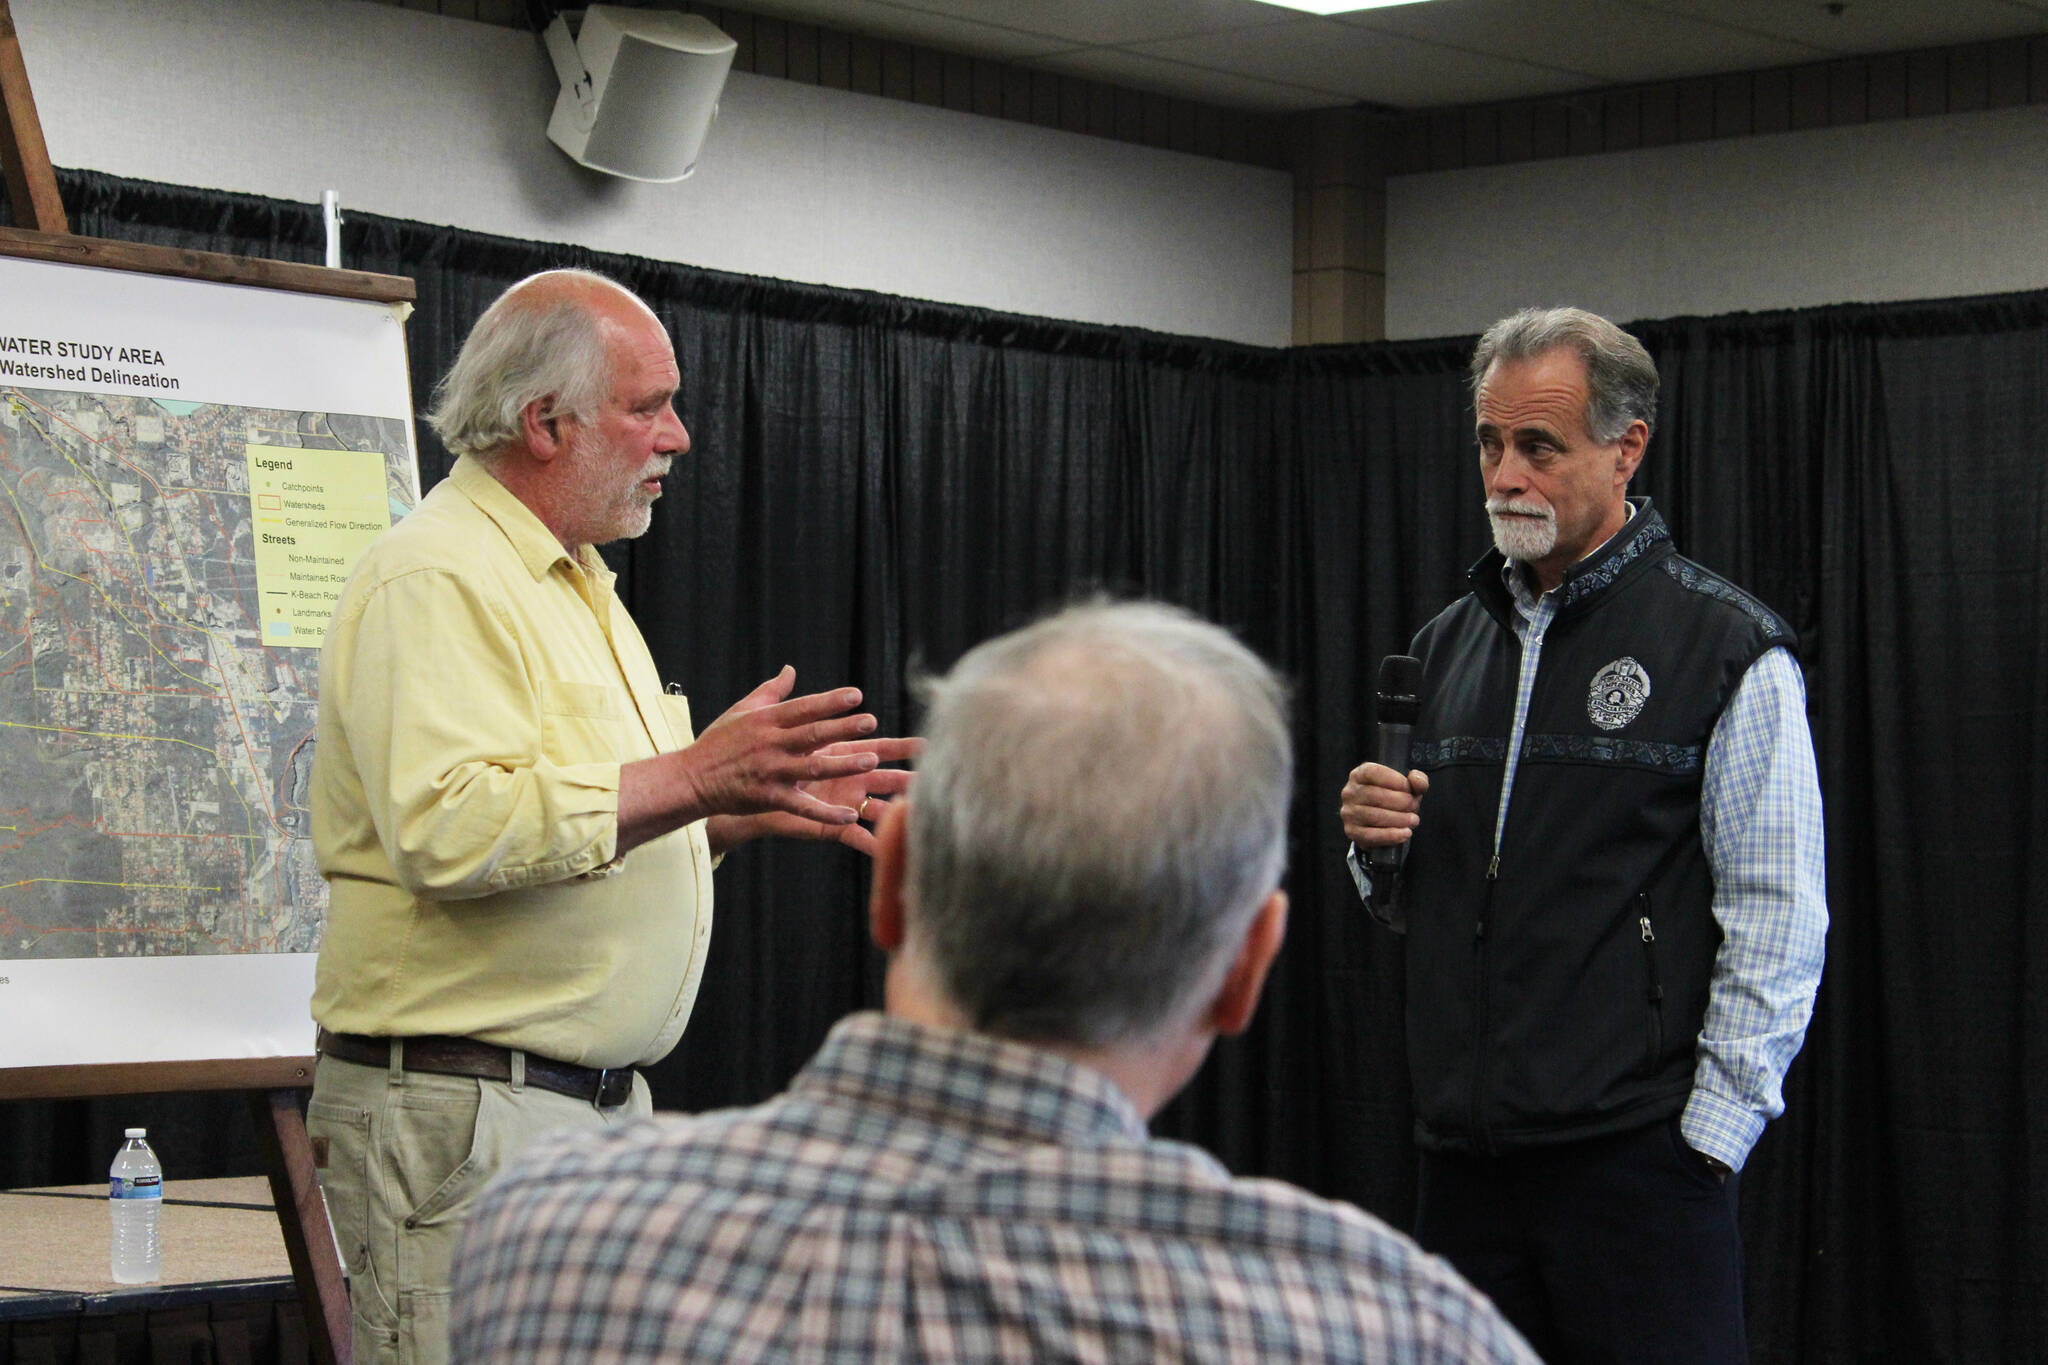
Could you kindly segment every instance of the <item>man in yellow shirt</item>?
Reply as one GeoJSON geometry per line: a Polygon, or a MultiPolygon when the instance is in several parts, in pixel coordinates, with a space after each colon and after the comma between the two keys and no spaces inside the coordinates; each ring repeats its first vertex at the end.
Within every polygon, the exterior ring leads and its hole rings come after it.
{"type": "Polygon", "coordinates": [[[308,1125],[327,1150],[322,1184],[352,1282],[355,1360],[445,1360],[449,1263],[462,1217],[489,1175],[541,1131],[604,1126],[650,1111],[642,1067],[668,1054],[688,1023],[711,927],[711,866],[726,849],[767,833],[836,840],[870,852],[866,826],[910,776],[878,764],[910,755],[913,741],[878,739],[852,688],[791,699],[794,672],[787,667],[694,737],[685,700],[669,694],[594,545],[645,533],[663,476],[691,444],[673,406],[680,372],[664,327],[636,296],[595,274],[555,270],[514,285],[479,318],[427,418],[459,459],[447,478],[362,557],[339,601],[323,653],[312,806],[315,848],[332,897],[312,1002],[321,1048],[308,1125]]]}

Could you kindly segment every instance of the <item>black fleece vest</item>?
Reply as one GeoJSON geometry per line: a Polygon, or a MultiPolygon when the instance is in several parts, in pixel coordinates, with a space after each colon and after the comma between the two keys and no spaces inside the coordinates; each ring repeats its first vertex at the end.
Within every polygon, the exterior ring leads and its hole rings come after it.
{"type": "Polygon", "coordinates": [[[1567,573],[1544,640],[1510,805],[1495,861],[1494,832],[1521,656],[1501,555],[1491,550],[1470,573],[1474,589],[1422,629],[1413,645],[1425,674],[1412,760],[1432,781],[1408,861],[1407,1040],[1420,1144],[1441,1150],[1506,1151],[1624,1131],[1677,1113],[1689,1095],[1719,929],[1710,912],[1714,886],[1699,832],[1699,803],[1708,738],[1747,668],[1767,648],[1797,644],[1791,629],[1755,599],[1676,553],[1665,525],[1645,500],[1621,533],[1567,573]]]}

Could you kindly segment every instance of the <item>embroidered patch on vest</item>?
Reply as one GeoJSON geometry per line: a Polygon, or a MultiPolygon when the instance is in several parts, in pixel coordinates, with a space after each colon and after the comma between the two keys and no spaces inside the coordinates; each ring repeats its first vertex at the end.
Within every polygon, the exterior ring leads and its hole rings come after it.
{"type": "Polygon", "coordinates": [[[1618,730],[1633,721],[1641,712],[1651,693],[1651,681],[1645,669],[1632,657],[1624,656],[1603,667],[1593,678],[1587,704],[1589,717],[1595,725],[1605,730],[1618,730]]]}

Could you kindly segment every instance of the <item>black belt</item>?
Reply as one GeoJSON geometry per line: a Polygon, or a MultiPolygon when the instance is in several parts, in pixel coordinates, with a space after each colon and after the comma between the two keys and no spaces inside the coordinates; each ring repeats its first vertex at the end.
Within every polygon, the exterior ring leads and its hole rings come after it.
{"type": "MultiPolygon", "coordinates": [[[[407,1070],[509,1082],[513,1076],[510,1050],[469,1039],[443,1036],[415,1036],[398,1039],[321,1031],[316,1045],[321,1054],[359,1065],[389,1067],[391,1042],[402,1042],[402,1065],[407,1070]]],[[[552,1060],[528,1053],[525,1058],[524,1083],[610,1109],[626,1102],[632,1094],[633,1068],[591,1068],[552,1060]]]]}

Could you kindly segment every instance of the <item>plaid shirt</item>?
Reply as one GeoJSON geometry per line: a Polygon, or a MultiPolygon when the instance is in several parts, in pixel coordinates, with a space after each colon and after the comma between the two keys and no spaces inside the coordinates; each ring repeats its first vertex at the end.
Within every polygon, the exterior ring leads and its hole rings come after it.
{"type": "Polygon", "coordinates": [[[1536,1358],[1486,1301],[1442,1263],[1368,1215],[1272,1181],[1237,1180],[1192,1146],[1150,1139],[1136,1111],[1106,1077],[1031,1047],[866,1013],[843,1021],[785,1094],[757,1108],[643,1121],[598,1138],[548,1142],[484,1194],[455,1261],[453,1359],[475,1361],[658,1360],[839,1362],[1277,1361],[1530,1362],[1536,1358]]]}

